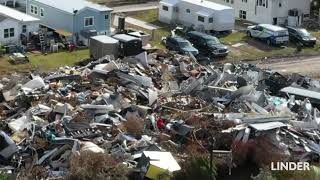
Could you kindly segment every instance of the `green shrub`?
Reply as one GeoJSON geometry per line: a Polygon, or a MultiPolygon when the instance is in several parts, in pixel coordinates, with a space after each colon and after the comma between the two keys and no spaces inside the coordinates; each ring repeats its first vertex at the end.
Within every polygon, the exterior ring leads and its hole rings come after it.
{"type": "Polygon", "coordinates": [[[7,174],[2,172],[0,172],[0,180],[9,180],[10,178],[11,177],[7,174]]]}
{"type": "Polygon", "coordinates": [[[177,180],[183,179],[186,180],[192,180],[196,179],[207,180],[211,180],[211,178],[212,176],[214,180],[217,175],[216,168],[213,164],[213,168],[211,172],[210,167],[209,159],[207,157],[203,156],[195,156],[188,158],[182,165],[182,169],[175,174],[174,179],[177,180]]]}
{"type": "Polygon", "coordinates": [[[0,56],[4,55],[5,53],[5,49],[0,43],[0,56]]]}

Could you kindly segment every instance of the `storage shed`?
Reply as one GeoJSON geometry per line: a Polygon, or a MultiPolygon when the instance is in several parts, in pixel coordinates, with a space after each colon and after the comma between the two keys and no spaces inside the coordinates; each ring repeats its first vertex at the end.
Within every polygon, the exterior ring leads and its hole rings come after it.
{"type": "Polygon", "coordinates": [[[134,32],[127,33],[131,36],[133,36],[141,39],[143,47],[144,46],[146,46],[149,42],[151,39],[151,35],[149,34],[145,34],[147,33],[141,32],[136,31],[134,32]]]}
{"type": "Polygon", "coordinates": [[[112,55],[116,58],[118,58],[119,52],[119,42],[118,40],[108,36],[104,35],[98,35],[100,36],[95,36],[90,38],[89,43],[90,50],[90,54],[93,58],[98,59],[107,55],[112,55]]]}
{"type": "Polygon", "coordinates": [[[141,53],[142,51],[142,43],[141,39],[136,37],[125,34],[117,34],[113,36],[111,36],[115,39],[119,40],[120,46],[120,55],[123,56],[133,56],[141,53]]]}

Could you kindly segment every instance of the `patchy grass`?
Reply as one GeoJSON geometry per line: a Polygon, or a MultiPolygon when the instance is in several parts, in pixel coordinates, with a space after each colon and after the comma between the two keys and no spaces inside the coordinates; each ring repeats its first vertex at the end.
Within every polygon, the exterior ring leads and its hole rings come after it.
{"type": "Polygon", "coordinates": [[[30,62],[30,63],[26,64],[12,65],[8,62],[9,57],[7,56],[0,58],[0,73],[8,73],[13,71],[20,72],[24,72],[36,69],[37,68],[41,68],[41,70],[46,71],[54,69],[63,66],[69,65],[73,65],[77,62],[83,59],[88,58],[89,58],[89,52],[88,48],[83,50],[79,50],[69,53],[71,52],[64,52],[54,53],[46,55],[38,54],[28,54],[30,62]]]}
{"type": "Polygon", "coordinates": [[[158,10],[156,9],[152,10],[150,10],[138,12],[132,12],[127,14],[127,16],[144,21],[148,23],[156,25],[160,27],[159,29],[151,31],[152,30],[147,30],[140,27],[135,26],[126,24],[128,25],[127,26],[132,28],[135,29],[142,30],[152,35],[153,39],[152,37],[151,45],[156,46],[156,47],[161,49],[165,49],[164,45],[161,43],[162,37],[166,37],[169,35],[170,35],[172,29],[174,28],[169,25],[164,23],[163,23],[158,20],[158,10]]]}
{"type": "Polygon", "coordinates": [[[241,32],[235,32],[233,33],[232,33],[224,37],[220,38],[221,42],[226,44],[230,44],[235,43],[246,40],[248,38],[246,34],[247,33],[241,32]]]}
{"type": "Polygon", "coordinates": [[[235,50],[232,49],[230,54],[227,58],[228,61],[233,61],[250,60],[254,60],[266,58],[277,57],[290,56],[296,54],[296,49],[291,47],[277,48],[277,47],[270,49],[272,50],[265,51],[259,50],[250,46],[242,45],[244,46],[241,46],[235,50]]]}
{"type": "Polygon", "coordinates": [[[228,57],[227,56],[227,61],[232,61],[251,60],[255,60],[267,58],[285,57],[302,56],[308,56],[319,55],[320,50],[320,46],[318,45],[313,48],[303,48],[301,52],[297,52],[296,48],[294,46],[284,47],[283,48],[275,47],[270,50],[266,51],[262,51],[252,47],[253,46],[247,46],[243,45],[235,50],[232,49],[228,57]]]}
{"type": "Polygon", "coordinates": [[[133,12],[129,14],[128,15],[133,18],[134,18],[150,23],[157,21],[158,21],[158,9],[152,9],[154,10],[149,10],[137,12],[133,12]]]}
{"type": "MultiPolygon", "coordinates": [[[[275,57],[291,56],[300,55],[320,55],[320,49],[319,45],[313,48],[305,48],[300,52],[296,52],[296,46],[291,44],[287,47],[282,48],[278,47],[270,47],[263,43],[253,39],[247,36],[245,32],[235,32],[219,38],[221,42],[225,44],[230,46],[237,43],[242,43],[246,44],[249,43],[249,45],[243,45],[239,47],[235,48],[230,48],[231,50],[230,54],[227,56],[226,61],[252,60],[275,57]]],[[[162,23],[158,21],[158,10],[147,10],[149,11],[144,11],[127,14],[128,16],[153,24],[162,27],[162,28],[152,31],[139,28],[140,27],[128,26],[135,29],[142,30],[148,33],[153,34],[153,38],[151,42],[152,45],[158,48],[164,49],[165,48],[161,42],[162,37],[167,37],[170,33],[171,29],[174,29],[170,25],[162,23]]],[[[241,20],[237,20],[235,25],[246,27],[249,22],[241,20]]],[[[320,40],[320,31],[315,31],[311,33],[320,40]]]]}
{"type": "Polygon", "coordinates": [[[151,42],[152,45],[156,47],[161,49],[165,49],[165,47],[162,43],[161,40],[162,42],[162,37],[166,37],[170,35],[171,31],[171,28],[169,27],[165,27],[154,31],[153,40],[151,42]]]}
{"type": "Polygon", "coordinates": [[[311,31],[311,34],[317,38],[319,42],[320,38],[320,31],[311,31]]]}
{"type": "MultiPolygon", "coordinates": [[[[229,55],[226,59],[228,61],[251,60],[255,60],[267,58],[286,57],[299,56],[303,56],[320,55],[320,46],[319,42],[315,47],[305,47],[299,52],[297,51],[297,47],[294,43],[290,43],[284,47],[280,47],[268,46],[266,43],[253,38],[247,37],[245,33],[241,32],[236,32],[221,38],[222,42],[229,45],[231,51],[229,55]],[[243,45],[237,47],[233,47],[231,46],[237,43],[242,43],[243,45]]],[[[320,32],[312,32],[314,36],[320,38],[320,32]]]]}
{"type": "Polygon", "coordinates": [[[10,180],[10,175],[2,172],[0,174],[0,180],[10,180]]]}

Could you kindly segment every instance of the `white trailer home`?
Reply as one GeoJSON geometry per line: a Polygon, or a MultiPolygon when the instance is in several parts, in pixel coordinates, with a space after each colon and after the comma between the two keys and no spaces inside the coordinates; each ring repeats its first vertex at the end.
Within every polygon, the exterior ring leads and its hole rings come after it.
{"type": "Polygon", "coordinates": [[[195,30],[211,32],[214,31],[216,32],[233,30],[235,22],[235,18],[234,9],[231,7],[211,2],[204,0],[161,0],[159,4],[159,21],[170,24],[179,24],[187,26],[194,26],[195,30]]]}
{"type": "Polygon", "coordinates": [[[304,18],[309,17],[310,13],[311,0],[207,0],[209,1],[222,4],[233,7],[235,9],[236,17],[256,23],[261,24],[288,25],[291,26],[300,26],[304,18]]]}
{"type": "Polygon", "coordinates": [[[28,39],[31,32],[35,32],[38,31],[39,27],[40,20],[24,13],[2,5],[0,5],[0,44],[21,44],[21,40],[22,38],[26,38],[28,39]]]}

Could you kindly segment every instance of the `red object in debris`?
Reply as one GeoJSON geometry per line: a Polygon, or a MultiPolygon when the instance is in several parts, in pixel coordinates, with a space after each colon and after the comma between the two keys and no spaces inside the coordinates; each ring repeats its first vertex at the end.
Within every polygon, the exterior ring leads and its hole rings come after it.
{"type": "Polygon", "coordinates": [[[157,128],[160,129],[164,129],[165,125],[165,120],[160,118],[157,120],[157,128]]]}
{"type": "Polygon", "coordinates": [[[69,44],[68,46],[69,52],[73,52],[75,49],[75,45],[73,44],[69,44]]]}

